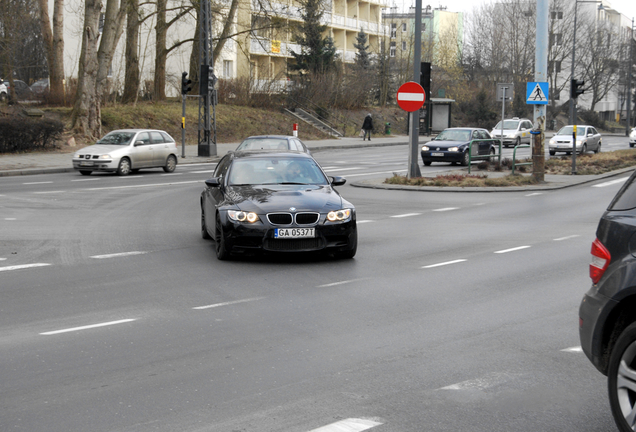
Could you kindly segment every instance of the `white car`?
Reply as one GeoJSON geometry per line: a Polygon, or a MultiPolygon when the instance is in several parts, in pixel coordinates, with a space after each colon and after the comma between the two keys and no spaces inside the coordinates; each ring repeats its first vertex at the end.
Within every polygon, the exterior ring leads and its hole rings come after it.
{"type": "MultiPolygon", "coordinates": [[[[576,125],[576,152],[582,155],[588,151],[594,151],[594,153],[600,153],[602,144],[601,135],[593,126],[585,125],[576,125]]],[[[571,155],[573,148],[573,125],[567,125],[558,131],[549,141],[549,154],[554,155],[558,152],[563,152],[571,155]]]]}
{"type": "Polygon", "coordinates": [[[515,118],[503,120],[503,129],[501,121],[494,127],[490,133],[492,137],[498,140],[501,140],[504,147],[521,145],[522,143],[531,144],[531,131],[533,127],[532,122],[528,119],[521,119],[517,117],[513,117],[515,118]]]}
{"type": "Polygon", "coordinates": [[[94,145],[86,147],[76,152],[73,157],[73,167],[83,175],[89,175],[95,171],[115,172],[119,175],[127,175],[142,168],[163,168],[164,172],[172,173],[176,168],[178,151],[174,140],[166,131],[143,129],[127,129],[112,131],[99,140],[94,145]]]}
{"type": "Polygon", "coordinates": [[[636,127],[633,127],[629,136],[629,142],[630,148],[633,148],[636,144],[636,127]]]}
{"type": "Polygon", "coordinates": [[[6,85],[5,85],[3,80],[0,77],[0,101],[6,101],[8,98],[8,93],[6,85]]]}

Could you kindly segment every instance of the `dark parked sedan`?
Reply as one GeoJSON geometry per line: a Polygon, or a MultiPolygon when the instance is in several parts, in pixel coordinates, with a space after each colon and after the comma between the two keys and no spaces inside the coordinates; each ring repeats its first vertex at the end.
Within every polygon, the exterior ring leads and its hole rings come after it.
{"type": "Polygon", "coordinates": [[[285,136],[269,135],[267,136],[251,136],[247,138],[237,147],[236,151],[268,150],[283,151],[300,151],[309,154],[311,154],[309,150],[303,142],[296,137],[292,136],[285,136]]]}
{"type": "Polygon", "coordinates": [[[472,142],[472,158],[482,160],[486,157],[494,155],[497,141],[492,138],[487,130],[475,128],[449,128],[439,133],[436,138],[425,145],[421,149],[421,155],[424,165],[430,166],[432,162],[442,162],[459,163],[465,166],[469,165],[469,147],[472,142]]]}
{"type": "Polygon", "coordinates": [[[333,187],[343,185],[346,180],[339,177],[327,177],[318,164],[311,156],[301,152],[262,152],[231,152],[224,156],[216,167],[213,177],[205,182],[206,186],[201,195],[201,230],[203,239],[215,239],[217,257],[221,260],[229,259],[232,254],[247,254],[261,252],[304,252],[319,251],[330,252],[338,258],[354,258],[357,248],[357,232],[355,207],[343,198],[333,187]]]}
{"type": "Polygon", "coordinates": [[[591,250],[592,259],[589,268],[592,286],[583,298],[579,312],[579,333],[583,351],[598,370],[608,377],[609,399],[612,414],[620,431],[636,431],[636,232],[636,173],[632,175],[613,200],[600,220],[591,250]]]}

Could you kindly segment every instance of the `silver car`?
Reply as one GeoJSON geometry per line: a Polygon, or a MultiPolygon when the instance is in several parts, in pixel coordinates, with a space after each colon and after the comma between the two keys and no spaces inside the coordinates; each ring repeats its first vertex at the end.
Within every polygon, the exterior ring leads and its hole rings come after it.
{"type": "Polygon", "coordinates": [[[631,131],[629,137],[629,144],[630,148],[633,148],[636,144],[636,127],[633,127],[631,131]]]}
{"type": "Polygon", "coordinates": [[[166,131],[143,129],[125,129],[112,131],[99,140],[94,145],[86,147],[76,152],[73,157],[73,167],[83,175],[89,175],[95,171],[115,172],[119,175],[126,175],[143,168],[156,168],[161,167],[166,172],[170,173],[175,170],[177,163],[177,147],[173,138],[166,131]]]}
{"type": "Polygon", "coordinates": [[[492,137],[502,141],[504,147],[520,145],[521,144],[531,144],[531,131],[533,127],[532,121],[528,119],[521,119],[517,117],[513,117],[515,118],[503,120],[503,129],[501,121],[494,127],[490,133],[492,137]]]}
{"type": "MultiPolygon", "coordinates": [[[[577,125],[576,136],[576,147],[577,153],[582,154],[588,151],[594,151],[594,153],[600,153],[602,142],[601,135],[593,126],[585,125],[577,125]]],[[[563,152],[568,154],[572,153],[573,146],[572,142],[573,136],[573,125],[568,125],[559,130],[549,141],[549,154],[554,155],[558,152],[563,152]]]]}

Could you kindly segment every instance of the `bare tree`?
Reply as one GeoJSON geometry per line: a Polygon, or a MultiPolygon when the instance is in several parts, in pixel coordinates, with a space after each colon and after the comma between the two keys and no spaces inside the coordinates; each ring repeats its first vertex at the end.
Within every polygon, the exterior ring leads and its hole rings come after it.
{"type": "Polygon", "coordinates": [[[64,22],[64,0],[54,0],[53,7],[53,23],[52,27],[49,15],[49,4],[48,0],[38,0],[39,10],[40,24],[46,50],[49,75],[49,103],[58,104],[63,103],[65,99],[64,88],[64,40],[63,36],[64,22]]]}
{"type": "Polygon", "coordinates": [[[125,73],[124,88],[122,98],[123,103],[136,102],[139,91],[140,81],[139,56],[138,52],[139,46],[139,34],[141,22],[140,17],[139,0],[129,0],[128,5],[126,24],[126,28],[125,67],[125,73]]]}

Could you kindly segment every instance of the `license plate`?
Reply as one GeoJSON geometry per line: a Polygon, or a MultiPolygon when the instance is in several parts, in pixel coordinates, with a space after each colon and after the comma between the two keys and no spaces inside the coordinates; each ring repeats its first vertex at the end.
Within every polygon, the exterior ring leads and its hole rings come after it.
{"type": "Polygon", "coordinates": [[[81,161],[80,164],[80,166],[94,166],[94,162],[92,161],[81,161]]]}
{"type": "Polygon", "coordinates": [[[444,155],[444,153],[440,153],[434,152],[436,153],[431,153],[431,156],[434,157],[443,157],[444,155]]]}
{"type": "Polygon", "coordinates": [[[315,237],[315,228],[278,228],[280,229],[275,229],[274,236],[276,238],[311,238],[315,237]]]}

